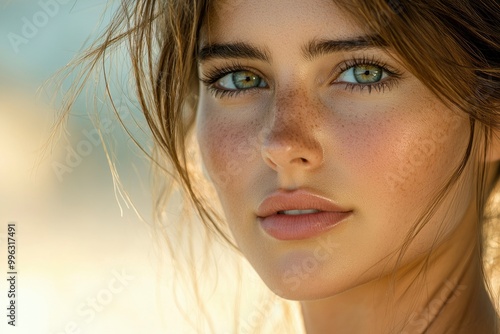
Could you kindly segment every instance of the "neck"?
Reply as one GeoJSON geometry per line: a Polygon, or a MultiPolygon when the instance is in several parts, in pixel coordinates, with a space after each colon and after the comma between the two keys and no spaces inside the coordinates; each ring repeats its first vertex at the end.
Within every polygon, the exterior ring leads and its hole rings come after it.
{"type": "Polygon", "coordinates": [[[335,296],[320,300],[301,302],[305,327],[308,334],[327,333],[400,333],[408,334],[425,333],[495,333],[496,314],[484,284],[477,234],[474,222],[477,216],[475,210],[469,209],[461,225],[427,257],[423,258],[391,275],[370,282],[335,296]]]}

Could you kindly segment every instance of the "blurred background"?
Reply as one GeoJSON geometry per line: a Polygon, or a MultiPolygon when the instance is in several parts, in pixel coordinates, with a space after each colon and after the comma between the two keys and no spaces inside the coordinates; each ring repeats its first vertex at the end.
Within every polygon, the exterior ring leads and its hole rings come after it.
{"type": "MultiPolygon", "coordinates": [[[[0,333],[191,333],[178,315],[167,286],[170,281],[168,263],[159,258],[147,224],[140,221],[132,208],[127,207],[114,187],[104,151],[87,112],[90,107],[83,101],[79,102],[67,126],[67,140],[61,139],[47,151],[43,151],[57,113],[50,103],[50,94],[37,89],[49,78],[76,55],[89,35],[96,33],[107,19],[100,16],[106,7],[106,0],[69,1],[65,0],[0,0],[0,307],[0,333]],[[16,327],[7,326],[7,227],[9,223],[16,223],[17,314],[16,327]],[[167,274],[158,279],[161,270],[167,274]]],[[[151,198],[149,188],[149,166],[120,131],[115,121],[108,128],[114,139],[121,176],[138,210],[148,223],[151,219],[151,198]]]]}

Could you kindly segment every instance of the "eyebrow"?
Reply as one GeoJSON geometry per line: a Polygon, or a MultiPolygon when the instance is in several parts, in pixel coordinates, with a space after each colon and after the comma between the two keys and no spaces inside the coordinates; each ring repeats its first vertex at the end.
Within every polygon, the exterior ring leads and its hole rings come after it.
{"type": "MultiPolygon", "coordinates": [[[[319,39],[313,40],[302,48],[303,55],[305,59],[310,60],[322,55],[338,52],[380,47],[386,47],[387,45],[379,35],[371,35],[369,36],[362,36],[346,39],[335,40],[319,39]]],[[[271,58],[268,51],[244,42],[235,42],[237,43],[212,44],[206,45],[201,48],[198,53],[198,61],[203,62],[214,58],[227,59],[240,58],[260,60],[269,62],[271,58]]]]}
{"type": "Polygon", "coordinates": [[[387,43],[378,35],[372,35],[368,36],[363,36],[342,40],[314,40],[307,44],[303,49],[304,57],[308,60],[312,60],[317,57],[322,55],[344,51],[351,51],[363,49],[374,48],[387,47],[387,43]]]}
{"type": "Polygon", "coordinates": [[[269,54],[267,51],[243,42],[236,42],[238,43],[218,44],[213,44],[207,45],[203,47],[199,50],[198,56],[198,60],[201,62],[216,58],[228,59],[235,58],[243,58],[260,60],[269,62],[270,58],[269,54]]]}

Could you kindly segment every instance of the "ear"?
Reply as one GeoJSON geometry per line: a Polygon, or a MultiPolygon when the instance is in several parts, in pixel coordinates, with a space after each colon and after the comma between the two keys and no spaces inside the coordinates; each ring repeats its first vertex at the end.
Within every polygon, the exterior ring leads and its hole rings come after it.
{"type": "Polygon", "coordinates": [[[487,158],[487,162],[493,162],[500,161],[500,129],[492,129],[490,146],[488,151],[487,158]]]}

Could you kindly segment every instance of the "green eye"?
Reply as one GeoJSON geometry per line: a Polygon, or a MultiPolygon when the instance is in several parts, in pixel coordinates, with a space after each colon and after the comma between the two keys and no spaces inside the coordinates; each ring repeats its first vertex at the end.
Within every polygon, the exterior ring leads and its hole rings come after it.
{"type": "Polygon", "coordinates": [[[377,82],[381,80],[383,74],[383,70],[379,67],[371,65],[361,65],[353,68],[354,73],[354,77],[358,83],[373,83],[377,82]]]}
{"type": "Polygon", "coordinates": [[[374,65],[370,65],[358,65],[351,67],[342,73],[338,79],[339,81],[356,84],[370,84],[377,83],[383,79],[387,78],[387,73],[382,67],[374,65]]]}
{"type": "Polygon", "coordinates": [[[263,79],[259,76],[252,72],[248,71],[237,71],[228,74],[221,78],[217,83],[220,88],[228,90],[243,90],[252,88],[263,87],[267,87],[267,85],[263,79]]]}

